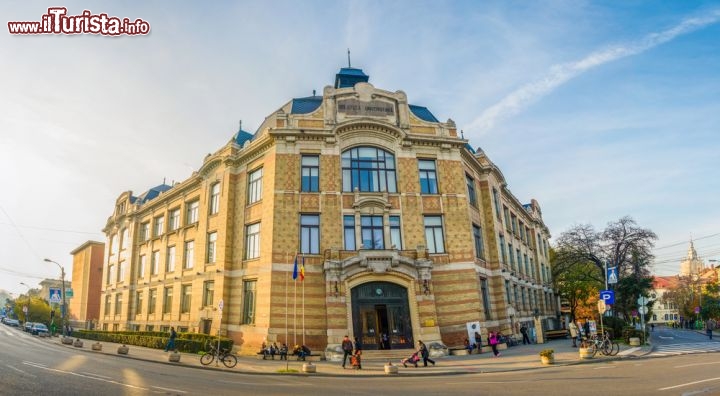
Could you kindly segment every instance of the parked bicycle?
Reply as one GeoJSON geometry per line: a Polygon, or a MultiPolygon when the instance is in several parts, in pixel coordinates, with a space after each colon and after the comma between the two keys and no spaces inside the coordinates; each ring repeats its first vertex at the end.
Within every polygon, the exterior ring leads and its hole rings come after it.
{"type": "Polygon", "coordinates": [[[223,363],[226,367],[231,368],[235,367],[237,363],[237,357],[229,350],[225,348],[221,348],[219,354],[216,347],[214,344],[210,344],[207,352],[202,355],[200,359],[201,364],[206,365],[210,364],[217,359],[223,363]]]}
{"type": "Polygon", "coordinates": [[[607,356],[612,356],[616,355],[619,351],[619,345],[611,340],[608,333],[604,333],[602,336],[594,335],[589,338],[584,338],[581,343],[581,347],[587,348],[590,355],[594,357],[598,351],[607,356]]]}

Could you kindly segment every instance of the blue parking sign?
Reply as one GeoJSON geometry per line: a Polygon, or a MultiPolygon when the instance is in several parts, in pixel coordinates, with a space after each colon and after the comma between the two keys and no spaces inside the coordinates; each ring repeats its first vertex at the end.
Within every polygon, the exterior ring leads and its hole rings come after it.
{"type": "Polygon", "coordinates": [[[614,291],[610,290],[603,290],[601,291],[600,292],[600,300],[604,301],[606,305],[613,305],[614,303],[614,291]]]}

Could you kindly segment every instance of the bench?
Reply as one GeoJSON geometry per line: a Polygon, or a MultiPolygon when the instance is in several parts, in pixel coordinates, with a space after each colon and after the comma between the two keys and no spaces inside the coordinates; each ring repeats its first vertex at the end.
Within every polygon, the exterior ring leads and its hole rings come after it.
{"type": "Polygon", "coordinates": [[[557,330],[546,330],[544,333],[545,338],[549,339],[562,338],[567,338],[568,336],[568,330],[566,329],[561,329],[557,330]]]}

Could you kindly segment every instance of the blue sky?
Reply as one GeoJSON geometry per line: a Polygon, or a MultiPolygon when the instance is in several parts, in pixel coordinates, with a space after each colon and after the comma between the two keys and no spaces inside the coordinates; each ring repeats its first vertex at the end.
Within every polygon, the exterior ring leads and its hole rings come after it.
{"type": "Polygon", "coordinates": [[[331,84],[338,69],[347,64],[346,49],[351,48],[353,66],[363,69],[377,88],[406,91],[411,103],[427,106],[439,120],[453,119],[474,147],[481,147],[505,174],[511,191],[523,202],[538,199],[545,221],[555,236],[577,223],[590,223],[599,229],[627,214],[659,235],[656,270],[660,274],[675,274],[692,235],[701,258],[720,259],[720,183],[714,172],[720,163],[720,2],[581,2],[319,1],[297,2],[81,2],[1,2],[0,15],[12,21],[38,21],[48,6],[65,6],[72,15],[84,10],[149,21],[152,31],[148,36],[114,38],[88,35],[16,36],[0,32],[0,181],[4,192],[0,197],[0,288],[23,293],[20,281],[33,285],[44,277],[57,277],[58,268],[41,261],[45,256],[70,266],[70,251],[89,239],[103,240],[101,231],[119,193],[130,189],[138,194],[164,180],[185,180],[206,156],[227,142],[243,119],[243,129],[254,131],[266,116],[294,97],[306,96],[331,84]]]}

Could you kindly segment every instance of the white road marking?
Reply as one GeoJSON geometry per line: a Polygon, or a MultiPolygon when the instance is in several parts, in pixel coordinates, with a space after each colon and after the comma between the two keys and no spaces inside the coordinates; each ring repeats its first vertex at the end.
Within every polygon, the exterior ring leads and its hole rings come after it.
{"type": "Polygon", "coordinates": [[[621,352],[618,353],[619,356],[623,356],[628,355],[637,351],[641,349],[640,347],[633,347],[635,348],[630,348],[621,352]]]}
{"type": "Polygon", "coordinates": [[[73,372],[56,369],[46,367],[42,365],[30,362],[22,362],[24,364],[49,371],[81,377],[114,384],[131,388],[136,389],[148,391],[150,389],[122,383],[112,380],[108,380],[101,378],[96,377],[73,372]]]}
{"type": "Polygon", "coordinates": [[[715,377],[717,378],[713,378],[702,380],[677,385],[669,387],[661,388],[657,389],[660,391],[673,389],[677,388],[696,384],[706,382],[715,381],[720,380],[720,377],[715,377]]]}
{"type": "Polygon", "coordinates": [[[661,336],[658,337],[661,339],[674,339],[674,337],[672,336],[667,337],[661,336]]]}
{"type": "Polygon", "coordinates": [[[720,362],[708,362],[704,363],[698,363],[683,365],[673,367],[675,368],[691,367],[694,366],[705,365],[720,364],[720,362]]]}
{"type": "Polygon", "coordinates": [[[84,374],[88,375],[105,379],[110,379],[113,377],[105,376],[99,374],[88,372],[81,372],[84,374]]]}
{"type": "Polygon", "coordinates": [[[182,393],[186,393],[188,392],[180,390],[169,388],[167,388],[155,386],[151,386],[151,388],[153,388],[161,390],[171,392],[182,393]]]}
{"type": "Polygon", "coordinates": [[[39,366],[43,368],[47,367],[47,366],[41,363],[32,362],[28,361],[24,361],[21,363],[26,364],[37,366],[39,366]]]}
{"type": "Polygon", "coordinates": [[[612,368],[616,368],[618,366],[599,366],[594,368],[595,370],[602,369],[612,368]]]}
{"type": "Polygon", "coordinates": [[[30,375],[28,376],[37,377],[33,374],[31,374],[19,369],[15,367],[10,365],[6,365],[6,366],[23,374],[30,375]]]}

